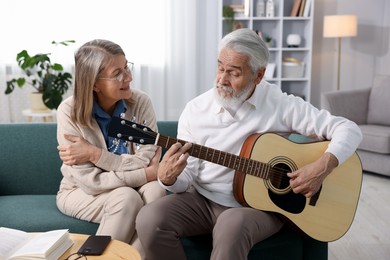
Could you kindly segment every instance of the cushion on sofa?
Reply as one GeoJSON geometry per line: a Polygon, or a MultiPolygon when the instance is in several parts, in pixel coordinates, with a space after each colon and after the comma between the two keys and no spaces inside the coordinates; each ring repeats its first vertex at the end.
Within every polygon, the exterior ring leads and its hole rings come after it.
{"type": "Polygon", "coordinates": [[[368,110],[367,121],[368,124],[372,124],[385,125],[390,126],[390,113],[384,111],[388,111],[390,99],[390,76],[386,75],[375,75],[373,86],[370,93],[368,110]]]}
{"type": "Polygon", "coordinates": [[[349,90],[343,90],[324,93],[321,97],[322,108],[328,110],[332,114],[337,116],[341,116],[353,121],[358,124],[367,124],[367,115],[369,102],[369,98],[371,90],[371,88],[366,87],[368,88],[349,90]],[[358,106],[355,104],[359,104],[358,106]]]}
{"type": "Polygon", "coordinates": [[[390,126],[374,125],[359,125],[360,128],[363,134],[363,139],[361,143],[358,148],[362,150],[368,151],[385,154],[390,154],[390,126]]]}

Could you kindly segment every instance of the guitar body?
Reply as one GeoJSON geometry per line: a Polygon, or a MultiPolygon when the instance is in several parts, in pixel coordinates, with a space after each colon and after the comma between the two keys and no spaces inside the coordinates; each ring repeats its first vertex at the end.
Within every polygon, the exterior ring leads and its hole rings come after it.
{"type": "Polygon", "coordinates": [[[329,141],[306,143],[295,143],[278,135],[269,133],[261,135],[255,134],[249,137],[243,145],[240,156],[265,163],[278,170],[271,170],[266,178],[260,178],[237,170],[234,179],[234,193],[236,198],[242,205],[249,206],[256,209],[278,213],[289,219],[300,229],[308,235],[318,240],[327,242],[337,240],[346,233],[352,223],[357,208],[362,182],[362,171],[360,159],[355,153],[345,162],[326,177],[320,190],[316,195],[309,199],[300,194],[293,193],[289,184],[289,178],[285,173],[293,171],[320,158],[327,148],[329,141]]]}

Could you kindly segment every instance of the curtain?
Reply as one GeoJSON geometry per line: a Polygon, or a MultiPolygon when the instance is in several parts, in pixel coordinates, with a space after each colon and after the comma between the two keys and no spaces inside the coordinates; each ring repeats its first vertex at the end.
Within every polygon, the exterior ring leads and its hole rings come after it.
{"type": "MultiPolygon", "coordinates": [[[[0,123],[25,121],[21,112],[29,106],[28,96],[32,89],[26,86],[22,89],[17,89],[10,95],[4,95],[6,81],[20,74],[15,59],[17,53],[23,49],[27,49],[31,55],[40,52],[51,52],[52,60],[72,68],[74,52],[81,44],[95,38],[104,38],[116,42],[124,49],[127,58],[135,63],[135,72],[132,87],[145,91],[151,98],[159,120],[177,120],[186,103],[193,98],[211,87],[215,78],[218,36],[217,1],[199,0],[114,0],[110,2],[99,0],[69,0],[65,2],[58,0],[41,0],[37,1],[21,0],[2,0],[0,4],[2,12],[0,23],[4,25],[12,22],[11,26],[3,27],[4,40],[0,47],[0,123]],[[66,47],[55,47],[50,44],[53,40],[58,41],[76,39],[76,44],[66,47]],[[50,9],[45,15],[28,18],[34,13],[39,13],[43,6],[50,9]],[[26,25],[33,24],[29,30],[26,25]],[[60,5],[62,12],[57,12],[60,5]],[[23,16],[30,20],[24,21],[23,16]]],[[[66,97],[72,94],[72,89],[67,92],[66,97]]]]}
{"type": "MultiPolygon", "coordinates": [[[[10,116],[9,101],[9,97],[3,94],[4,90],[4,88],[2,87],[0,89],[2,93],[0,93],[0,123],[3,122],[10,122],[10,116]]],[[[6,79],[5,74],[6,68],[5,64],[0,64],[0,86],[6,86],[5,85],[6,79]]]]}
{"type": "Polygon", "coordinates": [[[0,66],[0,92],[0,123],[5,122],[24,122],[22,111],[29,107],[29,102],[28,95],[29,97],[29,92],[27,88],[21,88],[23,89],[16,88],[11,95],[5,95],[4,93],[6,85],[6,81],[19,76],[21,73],[20,69],[14,63],[13,65],[2,63],[0,66]]]}
{"type": "Polygon", "coordinates": [[[168,0],[165,12],[166,19],[165,36],[164,63],[162,68],[156,68],[148,66],[142,74],[141,89],[145,90],[151,97],[156,111],[158,120],[177,120],[188,101],[212,87],[214,81],[216,69],[216,58],[218,39],[217,1],[197,0],[168,0]]]}

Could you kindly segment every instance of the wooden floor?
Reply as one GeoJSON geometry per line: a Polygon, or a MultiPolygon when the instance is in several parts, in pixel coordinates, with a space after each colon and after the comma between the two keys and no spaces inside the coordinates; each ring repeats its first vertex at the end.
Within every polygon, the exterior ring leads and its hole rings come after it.
{"type": "Polygon", "coordinates": [[[336,241],[329,243],[329,260],[347,260],[351,259],[358,260],[390,260],[390,177],[381,176],[369,173],[364,173],[361,193],[357,211],[354,221],[349,230],[343,237],[336,241]]]}

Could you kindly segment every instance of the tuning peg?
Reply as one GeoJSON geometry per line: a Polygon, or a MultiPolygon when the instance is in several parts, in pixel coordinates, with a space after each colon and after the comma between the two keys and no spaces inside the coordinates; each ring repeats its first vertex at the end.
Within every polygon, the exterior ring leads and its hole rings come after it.
{"type": "Polygon", "coordinates": [[[125,117],[125,113],[121,113],[120,116],[121,119],[124,119],[125,117]]]}
{"type": "Polygon", "coordinates": [[[143,121],[142,125],[146,126],[147,124],[147,120],[143,120],[143,121]]]}
{"type": "Polygon", "coordinates": [[[130,121],[134,123],[136,122],[136,117],[134,116],[133,115],[130,121]]]}

